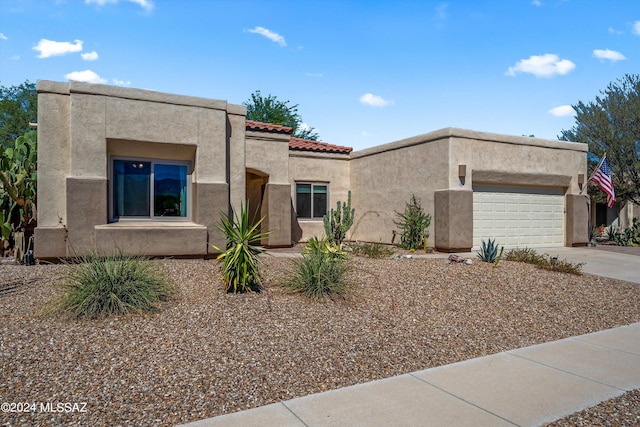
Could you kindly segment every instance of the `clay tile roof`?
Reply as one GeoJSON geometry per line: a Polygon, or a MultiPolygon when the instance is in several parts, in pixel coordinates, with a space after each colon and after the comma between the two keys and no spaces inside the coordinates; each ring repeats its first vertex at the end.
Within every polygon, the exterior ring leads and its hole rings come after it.
{"type": "Polygon", "coordinates": [[[300,139],[302,138],[291,137],[289,143],[289,149],[292,150],[308,151],[319,152],[334,153],[343,154],[348,154],[352,151],[351,147],[340,146],[331,144],[324,142],[310,140],[300,139]]]}
{"type": "MultiPolygon", "coordinates": [[[[352,151],[351,147],[340,146],[322,142],[291,137],[289,143],[289,150],[307,151],[333,153],[344,154],[348,154],[352,151]]],[[[264,123],[250,120],[246,120],[246,130],[261,131],[277,133],[290,134],[292,133],[292,128],[286,126],[264,123]]]]}
{"type": "Polygon", "coordinates": [[[293,129],[290,127],[280,125],[270,124],[250,120],[246,120],[246,129],[249,130],[260,131],[264,131],[278,133],[291,134],[293,129]]]}

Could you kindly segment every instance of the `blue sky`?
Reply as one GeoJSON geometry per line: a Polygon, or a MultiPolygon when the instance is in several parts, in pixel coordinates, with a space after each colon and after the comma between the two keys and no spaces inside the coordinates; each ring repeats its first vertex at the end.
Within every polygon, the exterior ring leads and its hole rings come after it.
{"type": "Polygon", "coordinates": [[[274,0],[252,1],[184,0],[0,0],[0,84],[8,86],[41,79],[60,81],[71,79],[225,100],[240,105],[257,89],[297,105],[305,122],[316,129],[323,141],[360,149],[448,127],[452,127],[553,139],[575,122],[569,105],[594,99],[609,83],[629,73],[640,73],[640,0],[508,0],[388,1],[274,0]]]}

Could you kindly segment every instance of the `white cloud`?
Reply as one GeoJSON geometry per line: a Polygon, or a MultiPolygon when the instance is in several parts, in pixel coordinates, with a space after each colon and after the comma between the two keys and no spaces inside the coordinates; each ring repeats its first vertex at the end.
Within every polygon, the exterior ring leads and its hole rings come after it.
{"type": "Polygon", "coordinates": [[[144,9],[147,11],[151,11],[154,7],[154,2],[151,0],[128,0],[131,2],[139,5],[144,9]]]}
{"type": "Polygon", "coordinates": [[[547,111],[552,115],[558,117],[566,117],[573,116],[577,113],[576,112],[571,105],[562,105],[553,108],[547,111]]]}
{"type": "Polygon", "coordinates": [[[638,35],[640,35],[640,21],[635,21],[634,25],[633,26],[632,33],[638,35]]]}
{"type": "Polygon", "coordinates": [[[323,74],[321,73],[306,73],[306,76],[309,77],[319,78],[323,77],[323,74]]]}
{"type": "Polygon", "coordinates": [[[438,5],[437,5],[435,9],[436,17],[439,20],[444,20],[446,19],[448,15],[447,11],[448,5],[447,3],[443,3],[438,5]]]}
{"type": "Polygon", "coordinates": [[[622,53],[615,51],[607,49],[604,50],[596,49],[593,52],[593,56],[602,60],[603,59],[609,60],[615,62],[621,60],[625,60],[627,59],[622,53]]]}
{"type": "Polygon", "coordinates": [[[256,26],[255,28],[247,30],[248,32],[261,35],[278,44],[283,47],[286,46],[286,42],[283,36],[280,35],[265,28],[260,26],[256,26]]]}
{"type": "Polygon", "coordinates": [[[82,82],[95,83],[103,84],[107,82],[107,80],[100,77],[98,74],[91,70],[86,70],[82,71],[76,71],[66,74],[65,77],[69,80],[73,80],[82,82]]]}
{"type": "Polygon", "coordinates": [[[8,38],[4,33],[0,33],[0,40],[8,40],[8,38]]]}
{"type": "MultiPolygon", "coordinates": [[[[153,0],[124,0],[136,4],[143,8],[145,11],[149,12],[153,9],[155,5],[153,0]]],[[[99,6],[103,6],[106,4],[117,4],[122,0],[85,0],[85,4],[95,4],[99,6]]]]}
{"type": "Polygon", "coordinates": [[[369,93],[365,93],[367,94],[362,95],[359,99],[361,103],[366,105],[378,107],[382,107],[395,104],[393,100],[386,100],[379,96],[369,93]]]}
{"type": "Polygon", "coordinates": [[[20,56],[16,54],[17,55],[14,55],[10,58],[13,60],[19,60],[20,58],[20,56]]]}
{"type": "Polygon", "coordinates": [[[542,6],[542,2],[539,0],[532,0],[532,2],[531,2],[534,6],[538,7],[542,6]]]}
{"type": "Polygon", "coordinates": [[[609,27],[608,30],[609,34],[616,35],[621,35],[622,33],[623,32],[612,27],[609,27]]]}
{"type": "Polygon", "coordinates": [[[514,76],[518,73],[529,73],[534,75],[537,77],[551,77],[555,75],[564,75],[569,73],[575,68],[575,64],[571,61],[566,59],[560,59],[556,54],[546,54],[538,56],[533,55],[527,59],[523,59],[517,62],[514,66],[510,67],[505,74],[510,76],[514,76]]]}
{"type": "Polygon", "coordinates": [[[46,39],[41,39],[36,46],[32,49],[40,52],[40,54],[36,57],[41,58],[46,58],[54,56],[61,56],[70,53],[78,52],[82,51],[83,47],[82,46],[83,42],[80,40],[75,40],[75,43],[67,42],[59,42],[46,39]]]}
{"type": "Polygon", "coordinates": [[[97,60],[99,56],[97,52],[93,51],[93,52],[82,53],[81,56],[83,60],[88,61],[92,61],[97,60]]]}
{"type": "Polygon", "coordinates": [[[115,85],[122,86],[127,86],[131,85],[131,81],[126,81],[113,78],[112,80],[115,85]]]}

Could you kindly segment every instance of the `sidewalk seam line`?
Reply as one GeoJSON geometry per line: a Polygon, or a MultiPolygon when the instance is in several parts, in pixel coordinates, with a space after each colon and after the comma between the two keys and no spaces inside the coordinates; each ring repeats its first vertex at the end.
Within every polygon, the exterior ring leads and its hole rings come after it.
{"type": "MultiPolygon", "coordinates": [[[[624,393],[629,391],[614,385],[609,384],[578,374],[574,372],[567,371],[558,367],[550,365],[516,354],[506,351],[509,355],[523,359],[536,364],[542,366],[561,372],[583,379],[612,388],[613,389],[621,391],[624,393]]],[[[638,388],[637,386],[633,389],[638,388]]]]}
{"type": "Polygon", "coordinates": [[[591,342],[584,339],[581,339],[582,335],[577,337],[570,337],[570,339],[598,347],[600,348],[612,350],[622,353],[638,356],[640,356],[640,353],[633,352],[601,344],[591,342]]]}
{"type": "Polygon", "coordinates": [[[293,410],[286,405],[286,402],[280,402],[284,407],[300,421],[304,426],[309,427],[309,425],[302,420],[293,410]]]}
{"type": "Polygon", "coordinates": [[[467,404],[477,408],[484,412],[485,412],[505,421],[515,426],[519,426],[519,425],[510,420],[492,412],[491,411],[476,404],[467,400],[440,387],[434,384],[433,384],[426,380],[417,376],[413,373],[409,373],[409,375],[428,385],[429,385],[467,404]]]}

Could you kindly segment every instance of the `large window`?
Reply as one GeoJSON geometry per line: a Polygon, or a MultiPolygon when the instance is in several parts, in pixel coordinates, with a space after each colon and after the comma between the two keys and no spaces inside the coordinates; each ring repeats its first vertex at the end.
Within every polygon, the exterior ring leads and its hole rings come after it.
{"type": "Polygon", "coordinates": [[[316,219],[320,219],[327,213],[328,191],[328,184],[304,183],[296,183],[296,212],[298,218],[316,219]]]}
{"type": "Polygon", "coordinates": [[[112,163],[111,188],[111,213],[110,218],[115,221],[128,218],[139,219],[147,218],[156,219],[189,219],[189,202],[190,166],[189,162],[177,162],[161,160],[113,158],[112,163]]]}

